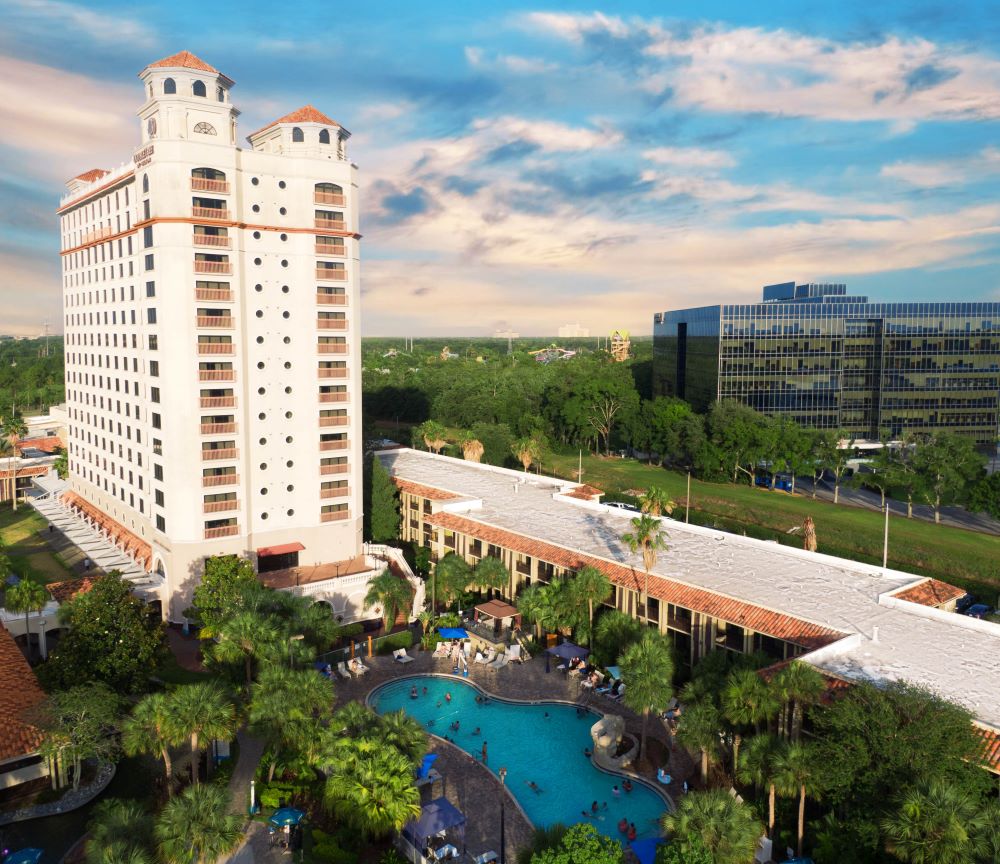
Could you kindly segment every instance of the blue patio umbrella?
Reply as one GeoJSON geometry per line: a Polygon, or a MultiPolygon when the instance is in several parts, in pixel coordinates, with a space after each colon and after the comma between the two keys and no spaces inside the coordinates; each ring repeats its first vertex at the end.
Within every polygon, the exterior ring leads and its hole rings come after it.
{"type": "Polygon", "coordinates": [[[463,628],[438,628],[438,631],[443,639],[464,639],[468,638],[468,632],[463,628]]]}
{"type": "Polygon", "coordinates": [[[279,809],[270,817],[269,822],[279,827],[297,825],[303,818],[305,814],[296,808],[284,807],[279,809]]]}
{"type": "Polygon", "coordinates": [[[548,654],[554,655],[568,661],[579,658],[580,659],[586,658],[590,653],[589,649],[574,644],[570,642],[564,642],[560,644],[546,649],[548,654]]]}
{"type": "Polygon", "coordinates": [[[3,864],[38,864],[45,851],[39,848],[26,848],[11,853],[3,859],[3,864]]]}
{"type": "Polygon", "coordinates": [[[628,844],[641,864],[654,864],[657,847],[667,842],[661,838],[644,838],[638,840],[632,841],[628,844]]]}
{"type": "Polygon", "coordinates": [[[418,779],[422,779],[428,776],[434,761],[438,759],[438,754],[431,753],[425,755],[423,758],[417,774],[418,779]]]}

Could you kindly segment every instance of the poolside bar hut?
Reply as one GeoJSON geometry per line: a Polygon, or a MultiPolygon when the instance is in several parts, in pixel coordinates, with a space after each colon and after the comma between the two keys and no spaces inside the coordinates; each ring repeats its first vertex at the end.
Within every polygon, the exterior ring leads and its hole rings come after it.
{"type": "Polygon", "coordinates": [[[418,864],[464,858],[466,850],[465,841],[466,816],[444,797],[439,797],[422,806],[420,818],[405,825],[399,836],[401,851],[414,864],[418,864]]]}
{"type": "Polygon", "coordinates": [[[472,629],[477,636],[494,645],[505,643],[512,630],[521,627],[521,616],[516,607],[499,599],[494,599],[474,607],[474,620],[472,629]]]}

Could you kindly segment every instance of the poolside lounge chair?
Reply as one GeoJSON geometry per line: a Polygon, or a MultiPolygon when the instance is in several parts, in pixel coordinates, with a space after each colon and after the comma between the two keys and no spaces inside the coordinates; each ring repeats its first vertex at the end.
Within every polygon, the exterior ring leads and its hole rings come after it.
{"type": "Polygon", "coordinates": [[[617,694],[613,693],[608,693],[607,696],[611,701],[620,702],[623,698],[625,692],[626,685],[623,683],[618,690],[617,694]]]}
{"type": "Polygon", "coordinates": [[[496,649],[492,647],[490,647],[487,652],[486,656],[482,662],[488,665],[492,664],[496,658],[497,654],[496,649]]]}
{"type": "Polygon", "coordinates": [[[480,854],[480,855],[473,857],[474,864],[491,864],[499,859],[496,851],[490,850],[480,854]]]}
{"type": "Polygon", "coordinates": [[[400,649],[393,651],[393,657],[396,662],[405,664],[413,661],[413,658],[408,655],[405,648],[400,648],[400,649]]]}
{"type": "Polygon", "coordinates": [[[589,679],[581,681],[581,687],[584,689],[591,690],[596,687],[600,687],[604,679],[603,673],[597,673],[596,683],[590,683],[589,679]]]}
{"type": "Polygon", "coordinates": [[[483,664],[486,662],[483,654],[479,651],[477,651],[474,658],[473,662],[476,664],[483,664]]]}
{"type": "Polygon", "coordinates": [[[337,673],[341,678],[348,679],[352,677],[350,672],[347,669],[345,661],[340,661],[337,665],[337,673]]]}
{"type": "Polygon", "coordinates": [[[609,693],[614,685],[615,681],[614,679],[608,679],[609,683],[604,686],[599,686],[595,687],[595,692],[601,695],[609,693]]]}
{"type": "Polygon", "coordinates": [[[438,658],[448,657],[450,651],[450,644],[446,642],[438,642],[433,653],[433,657],[438,658]]]}
{"type": "Polygon", "coordinates": [[[500,669],[504,667],[510,662],[509,654],[505,653],[500,655],[494,662],[490,664],[491,668],[500,669]]]}
{"type": "Polygon", "coordinates": [[[368,672],[369,668],[363,664],[363,662],[357,657],[348,662],[347,666],[349,671],[356,676],[360,677],[368,672]]]}
{"type": "Polygon", "coordinates": [[[518,643],[510,646],[507,655],[510,661],[519,663],[523,662],[521,654],[521,647],[518,643]]]}

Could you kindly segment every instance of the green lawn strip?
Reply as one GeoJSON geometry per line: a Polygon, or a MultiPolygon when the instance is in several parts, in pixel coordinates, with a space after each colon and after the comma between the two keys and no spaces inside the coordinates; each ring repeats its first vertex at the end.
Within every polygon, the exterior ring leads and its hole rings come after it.
{"type": "Polygon", "coordinates": [[[18,509],[16,513],[9,507],[0,510],[0,533],[8,552],[14,572],[43,584],[60,581],[71,578],[72,573],[59,556],[50,549],[39,532],[46,529],[47,521],[36,511],[26,506],[18,509]]]}
{"type": "MultiPolygon", "coordinates": [[[[691,479],[691,522],[710,525],[798,547],[802,540],[785,532],[801,523],[807,515],[814,517],[820,552],[870,563],[880,564],[884,521],[881,514],[861,508],[746,486],[708,483],[691,479]]],[[[989,535],[920,520],[895,517],[890,519],[889,565],[898,569],[938,578],[969,589],[992,604],[1000,586],[1000,539],[989,535]]],[[[611,459],[589,456],[583,459],[583,480],[614,494],[655,485],[665,488],[675,501],[682,502],[686,492],[686,475],[627,459],[611,459]]],[[[546,458],[543,469],[576,480],[577,457],[553,453],[546,458]]],[[[679,508],[674,517],[683,518],[683,507],[679,508]]]]}

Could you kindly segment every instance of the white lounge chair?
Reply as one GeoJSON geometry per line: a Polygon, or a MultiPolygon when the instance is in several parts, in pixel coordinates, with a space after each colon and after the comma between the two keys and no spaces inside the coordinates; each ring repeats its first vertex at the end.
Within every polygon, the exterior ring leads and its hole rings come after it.
{"type": "Polygon", "coordinates": [[[472,652],[472,642],[467,641],[462,643],[463,649],[467,660],[471,656],[472,652]]]}
{"type": "Polygon", "coordinates": [[[473,663],[476,664],[482,664],[486,663],[485,657],[481,652],[477,651],[474,658],[473,663]]]}
{"type": "Polygon", "coordinates": [[[357,677],[361,677],[369,671],[368,667],[364,665],[360,658],[355,658],[348,662],[348,670],[357,677]]]}
{"type": "Polygon", "coordinates": [[[474,857],[474,864],[490,864],[498,860],[498,855],[494,850],[490,850],[474,857]]]}
{"type": "Polygon", "coordinates": [[[337,665],[337,673],[341,678],[348,679],[352,677],[346,666],[345,661],[340,661],[337,665]]]}
{"type": "Polygon", "coordinates": [[[448,642],[438,642],[433,653],[434,658],[440,658],[447,657],[450,652],[450,647],[448,642]]]}
{"type": "Polygon", "coordinates": [[[404,648],[400,648],[400,649],[393,651],[393,659],[397,662],[405,664],[413,661],[413,658],[409,656],[404,648]]]}
{"type": "Polygon", "coordinates": [[[505,653],[500,655],[494,662],[490,664],[491,668],[500,669],[504,667],[510,662],[509,654],[505,653]]]}
{"type": "Polygon", "coordinates": [[[510,661],[520,663],[522,662],[521,651],[521,646],[518,644],[513,644],[508,650],[507,655],[510,661]]]}
{"type": "Polygon", "coordinates": [[[604,679],[603,673],[597,673],[596,683],[592,683],[588,680],[583,680],[581,683],[581,688],[591,690],[596,687],[600,687],[604,679]]]}
{"type": "Polygon", "coordinates": [[[483,662],[488,665],[492,664],[496,658],[497,654],[496,649],[490,646],[483,662]]]}

